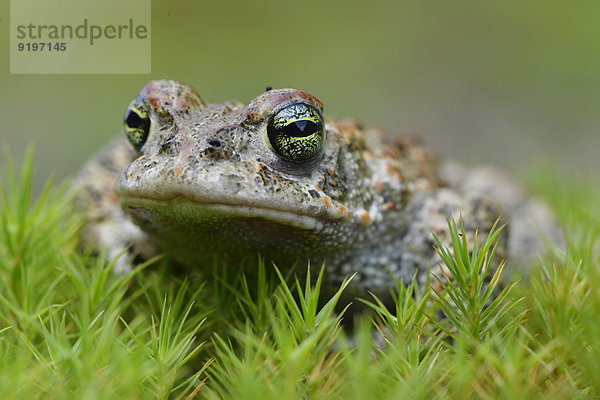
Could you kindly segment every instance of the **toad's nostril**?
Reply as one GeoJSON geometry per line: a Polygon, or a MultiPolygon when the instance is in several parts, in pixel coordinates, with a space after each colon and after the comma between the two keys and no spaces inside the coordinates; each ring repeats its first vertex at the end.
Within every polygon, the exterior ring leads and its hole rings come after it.
{"type": "Polygon", "coordinates": [[[208,144],[212,147],[216,148],[220,148],[221,146],[221,142],[217,140],[213,139],[213,140],[208,141],[208,144]]]}

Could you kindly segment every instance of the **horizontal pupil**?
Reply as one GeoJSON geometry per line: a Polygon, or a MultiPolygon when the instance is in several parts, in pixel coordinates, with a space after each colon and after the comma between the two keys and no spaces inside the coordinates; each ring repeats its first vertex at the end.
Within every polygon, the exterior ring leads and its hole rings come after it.
{"type": "Polygon", "coordinates": [[[287,125],[283,128],[283,132],[288,136],[293,137],[306,137],[311,135],[318,130],[318,125],[312,121],[308,120],[297,120],[287,125]]]}
{"type": "Polygon", "coordinates": [[[126,120],[126,124],[131,128],[137,128],[141,126],[143,121],[137,113],[133,111],[130,111],[127,116],[126,120]]]}

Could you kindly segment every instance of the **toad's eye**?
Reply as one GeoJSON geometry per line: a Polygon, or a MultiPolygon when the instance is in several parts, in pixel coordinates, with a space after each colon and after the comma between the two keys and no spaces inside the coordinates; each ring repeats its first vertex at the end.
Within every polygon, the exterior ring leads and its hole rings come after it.
{"type": "Polygon", "coordinates": [[[297,162],[302,162],[316,157],[321,151],[324,140],[324,129],[322,116],[314,107],[301,103],[297,103],[288,106],[278,111],[269,122],[267,126],[267,134],[269,143],[274,152],[281,158],[288,161],[297,162]]]}
{"type": "Polygon", "coordinates": [[[148,106],[138,98],[131,103],[126,112],[125,115],[124,125],[126,137],[136,150],[140,151],[142,147],[147,140],[150,128],[150,122],[148,106]]]}

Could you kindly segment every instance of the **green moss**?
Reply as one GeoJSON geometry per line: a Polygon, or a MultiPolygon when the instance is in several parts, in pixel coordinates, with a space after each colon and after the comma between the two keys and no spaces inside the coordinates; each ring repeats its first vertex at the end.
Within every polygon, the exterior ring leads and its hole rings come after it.
{"type": "MultiPolygon", "coordinates": [[[[600,288],[597,284],[600,264],[600,196],[575,188],[551,201],[564,218],[568,242],[567,251],[558,250],[532,267],[529,280],[507,285],[498,297],[491,296],[496,280],[487,289],[482,279],[495,244],[494,233],[480,243],[478,252],[469,257],[458,226],[450,220],[454,238],[453,254],[438,249],[455,280],[439,282],[442,292],[396,284],[394,313],[389,311],[375,298],[364,300],[374,311],[357,319],[352,332],[342,326],[338,292],[330,299],[322,299],[319,278],[314,285],[285,278],[265,262],[252,280],[231,273],[231,268],[215,268],[215,277],[207,281],[175,275],[166,262],[152,261],[125,275],[114,275],[104,257],[85,258],[76,251],[79,217],[73,215],[66,186],[49,183],[37,199],[31,199],[31,152],[17,177],[9,160],[0,190],[0,384],[3,398],[107,399],[202,398],[217,399],[384,398],[594,398],[600,396],[600,317],[600,288]]],[[[542,192],[551,193],[559,184],[549,181],[542,192]]]]}

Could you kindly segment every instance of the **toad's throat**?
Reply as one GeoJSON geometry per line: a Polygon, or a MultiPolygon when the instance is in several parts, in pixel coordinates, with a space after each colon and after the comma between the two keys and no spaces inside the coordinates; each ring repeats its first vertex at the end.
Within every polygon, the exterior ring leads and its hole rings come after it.
{"type": "Polygon", "coordinates": [[[125,196],[121,198],[121,205],[137,224],[161,245],[165,251],[182,264],[192,266],[202,262],[207,262],[215,254],[237,260],[247,256],[259,254],[281,265],[290,264],[304,257],[308,257],[312,260],[321,260],[333,253],[338,253],[353,240],[352,226],[339,219],[334,220],[275,209],[245,204],[232,204],[191,201],[181,196],[176,196],[166,200],[151,198],[125,196]]]}

